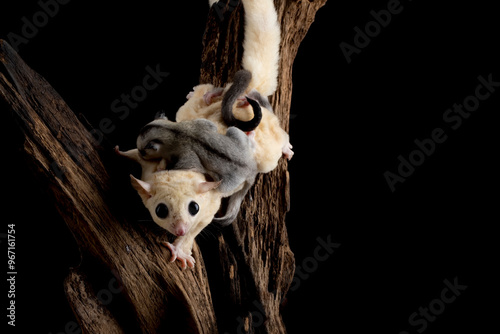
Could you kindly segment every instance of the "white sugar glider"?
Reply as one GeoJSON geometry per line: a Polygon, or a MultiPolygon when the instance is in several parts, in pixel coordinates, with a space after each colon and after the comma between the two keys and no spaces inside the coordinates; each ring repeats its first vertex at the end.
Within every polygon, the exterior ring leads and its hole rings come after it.
{"type": "MultiPolygon", "coordinates": [[[[143,181],[152,173],[150,166],[145,162],[156,163],[156,170],[186,170],[196,172],[209,177],[211,181],[217,182],[217,190],[221,197],[229,197],[226,212],[222,217],[214,218],[217,210],[213,213],[210,206],[211,220],[224,226],[233,222],[239,212],[239,208],[244,197],[254,182],[255,178],[258,173],[256,163],[252,156],[254,144],[252,138],[236,127],[230,127],[225,135],[218,133],[216,125],[211,121],[204,119],[198,119],[181,122],[172,122],[165,118],[159,118],[143,127],[137,139],[137,148],[123,153],[117,150],[117,152],[138,162],[149,172],[143,175],[143,181]]],[[[167,193],[160,193],[169,198],[172,203],[176,203],[176,197],[182,197],[182,192],[178,194],[173,191],[167,193]]],[[[149,207],[143,197],[144,204],[148,207],[153,219],[158,218],[157,208],[149,207]]],[[[256,114],[260,114],[258,103],[250,100],[256,108],[256,114]]],[[[199,211],[206,217],[205,207],[198,207],[199,211]]],[[[183,229],[173,231],[178,237],[183,229]]],[[[182,211],[180,207],[174,207],[170,210],[182,211]]],[[[132,180],[135,188],[138,181],[132,180]]],[[[251,122],[242,124],[252,126],[251,122]]],[[[176,189],[170,187],[169,191],[176,189]]],[[[163,227],[159,222],[155,220],[159,225],[163,227]]]]}
{"type": "MultiPolygon", "coordinates": [[[[233,84],[224,97],[222,114],[226,124],[231,125],[224,134],[217,132],[217,126],[209,120],[202,118],[180,122],[171,122],[164,118],[155,120],[143,127],[137,139],[137,148],[143,159],[148,160],[161,160],[163,169],[190,169],[208,175],[213,181],[221,181],[218,190],[229,198],[223,215],[214,218],[213,222],[223,226],[231,224],[236,218],[241,204],[246,194],[252,185],[258,173],[256,161],[253,156],[255,145],[255,129],[260,123],[262,114],[259,102],[247,97],[244,101],[252,106],[255,115],[250,121],[241,121],[234,118],[232,111],[232,105],[247,87],[251,80],[252,76],[250,72],[241,69],[235,76],[233,84]],[[247,135],[242,131],[248,131],[247,135]]],[[[255,94],[256,98],[260,99],[259,94],[255,94]]]]}
{"type": "Polygon", "coordinates": [[[210,223],[220,206],[223,195],[218,189],[220,182],[208,181],[202,173],[189,170],[162,170],[158,160],[144,160],[138,150],[134,149],[124,152],[119,151],[118,145],[115,149],[117,153],[141,164],[142,170],[141,181],[130,174],[132,185],[137,191],[156,224],[177,236],[173,244],[162,240],[162,244],[170,249],[172,255],[170,259],[171,262],[178,261],[184,270],[187,266],[194,267],[195,261],[191,254],[195,237],[210,223]]]}
{"type": "MultiPolygon", "coordinates": [[[[254,153],[254,157],[257,163],[258,172],[267,173],[275,168],[281,156],[291,159],[293,155],[288,135],[282,128],[267,99],[268,96],[274,93],[277,87],[280,35],[280,29],[273,0],[242,0],[245,18],[242,67],[253,75],[245,92],[247,96],[261,103],[262,120],[255,130],[255,137],[256,147],[254,153]]],[[[176,113],[176,122],[201,118],[209,119],[216,124],[220,133],[226,133],[228,126],[222,116],[223,98],[230,89],[231,83],[224,88],[217,88],[210,84],[203,84],[193,87],[194,91],[187,95],[188,100],[176,113]]],[[[244,121],[252,120],[252,110],[245,101],[245,95],[235,102],[232,110],[237,119],[244,121]]],[[[212,5],[218,1],[210,0],[208,4],[212,5]]]]}

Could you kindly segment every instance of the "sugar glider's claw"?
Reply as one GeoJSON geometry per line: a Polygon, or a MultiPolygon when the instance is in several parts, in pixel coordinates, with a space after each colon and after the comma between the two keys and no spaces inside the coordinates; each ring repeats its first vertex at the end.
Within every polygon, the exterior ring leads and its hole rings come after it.
{"type": "Polygon", "coordinates": [[[195,264],[195,260],[191,255],[185,254],[183,251],[181,257],[178,257],[178,261],[180,258],[180,260],[182,264],[182,269],[186,269],[186,265],[191,268],[193,268],[195,264]]]}
{"type": "Polygon", "coordinates": [[[176,260],[177,256],[177,251],[176,247],[172,244],[168,242],[164,241],[163,240],[162,245],[166,247],[170,250],[171,254],[170,262],[174,262],[176,260]]]}
{"type": "Polygon", "coordinates": [[[187,267],[192,268],[194,267],[195,261],[193,257],[182,252],[182,254],[178,254],[177,258],[178,264],[182,269],[186,269],[187,267]]]}
{"type": "Polygon", "coordinates": [[[195,259],[190,255],[186,254],[183,250],[171,243],[165,241],[161,244],[165,246],[170,250],[171,254],[170,262],[179,261],[179,263],[178,263],[182,269],[186,269],[188,267],[193,268],[195,263],[195,259]]]}
{"type": "Polygon", "coordinates": [[[187,255],[184,259],[184,257],[180,258],[179,257],[177,258],[178,264],[183,270],[187,268],[187,267],[192,268],[194,267],[195,261],[191,256],[187,255]]]}

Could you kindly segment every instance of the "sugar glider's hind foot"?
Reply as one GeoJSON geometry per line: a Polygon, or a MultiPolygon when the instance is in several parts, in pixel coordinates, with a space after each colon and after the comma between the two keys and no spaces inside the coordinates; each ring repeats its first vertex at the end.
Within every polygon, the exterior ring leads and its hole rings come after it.
{"type": "Polygon", "coordinates": [[[283,146],[282,151],[283,155],[287,160],[291,160],[294,154],[294,153],[291,149],[294,147],[288,142],[283,146]]]}
{"type": "Polygon", "coordinates": [[[195,260],[191,255],[187,254],[179,247],[175,245],[165,241],[162,241],[161,244],[166,247],[170,250],[171,254],[170,262],[179,261],[179,264],[182,269],[186,269],[188,267],[193,268],[195,264],[195,260]]]}

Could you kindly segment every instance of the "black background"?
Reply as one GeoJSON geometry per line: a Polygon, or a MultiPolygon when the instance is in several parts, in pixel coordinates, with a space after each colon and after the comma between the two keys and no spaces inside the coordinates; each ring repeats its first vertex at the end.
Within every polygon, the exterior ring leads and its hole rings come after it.
{"type": "MultiPolygon", "coordinates": [[[[389,1],[330,1],[319,12],[299,51],[293,69],[294,86],[289,134],[296,154],[289,164],[291,179],[291,210],[287,217],[288,234],[297,265],[314,255],[318,237],[342,244],[287,296],[282,315],[290,333],[316,333],[417,332],[408,322],[409,316],[440,296],[446,279],[468,286],[423,332],[428,333],[485,333],[497,320],[497,277],[493,270],[498,264],[495,227],[498,223],[498,120],[500,86],[454,131],[443,119],[444,112],[474,93],[480,76],[500,82],[499,21],[495,7],[487,1],[452,2],[412,1],[401,1],[402,9],[348,64],[339,46],[342,41],[353,45],[356,25],[362,29],[373,18],[369,11],[386,9],[389,1]],[[392,192],[383,176],[387,170],[397,174],[399,154],[406,158],[417,148],[413,141],[428,139],[435,128],[443,128],[448,138],[392,192]]],[[[75,0],[63,6],[27,43],[19,44],[19,53],[29,66],[46,78],[76,113],[82,113],[95,127],[102,118],[110,118],[117,128],[107,136],[106,142],[132,148],[138,130],[162,109],[172,116],[198,80],[202,37],[209,5],[202,1],[124,3],[112,0],[103,4],[75,0]],[[111,102],[141,83],[147,67],[157,66],[170,75],[126,119],[121,120],[110,109],[111,102]]],[[[70,232],[57,214],[52,199],[23,162],[19,153],[22,141],[12,117],[3,116],[7,136],[3,141],[7,151],[3,159],[6,197],[3,234],[9,224],[16,223],[16,264],[18,273],[16,287],[16,332],[59,333],[74,317],[63,293],[63,281],[71,267],[79,266],[80,257],[70,232]]],[[[0,12],[0,38],[8,39],[8,33],[22,34],[23,16],[30,20],[41,8],[37,1],[16,1],[2,4],[0,12]]]]}

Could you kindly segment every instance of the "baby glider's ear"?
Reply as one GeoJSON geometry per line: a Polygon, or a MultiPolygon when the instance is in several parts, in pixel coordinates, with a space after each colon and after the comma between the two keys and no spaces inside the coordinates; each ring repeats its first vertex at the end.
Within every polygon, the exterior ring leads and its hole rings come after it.
{"type": "Polygon", "coordinates": [[[201,194],[217,188],[220,184],[222,181],[221,179],[220,181],[214,182],[202,182],[198,184],[198,186],[197,193],[201,194]]]}
{"type": "Polygon", "coordinates": [[[143,201],[144,201],[151,197],[151,184],[141,180],[137,179],[132,175],[130,175],[131,179],[131,183],[134,188],[135,189],[136,189],[143,201]]]}

